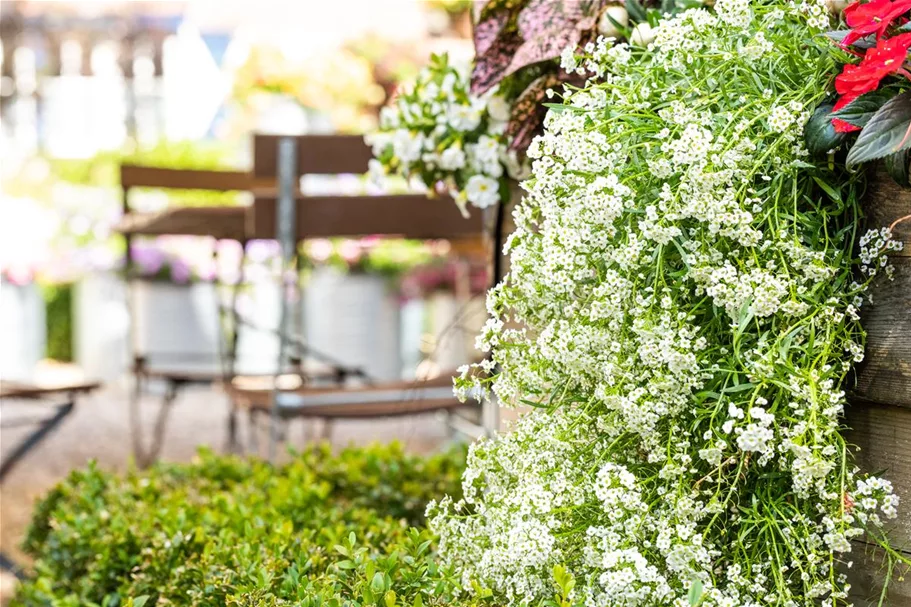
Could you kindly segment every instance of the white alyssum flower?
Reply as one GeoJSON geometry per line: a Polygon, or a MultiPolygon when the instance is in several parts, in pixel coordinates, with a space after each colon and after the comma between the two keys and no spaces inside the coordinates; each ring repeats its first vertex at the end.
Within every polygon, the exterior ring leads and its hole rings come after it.
{"type": "Polygon", "coordinates": [[[516,153],[506,150],[505,129],[512,110],[505,98],[494,90],[482,96],[470,93],[468,71],[454,67],[445,55],[432,57],[430,66],[421,72],[412,86],[401,91],[393,106],[381,109],[379,131],[364,137],[381,165],[371,168],[371,175],[397,176],[420,180],[425,190],[447,191],[465,215],[467,203],[483,208],[501,201],[499,194],[507,189],[501,186],[506,178],[522,178],[528,174],[528,163],[517,160],[516,153]]]}
{"type": "MultiPolygon", "coordinates": [[[[832,565],[844,559],[853,539],[897,513],[898,500],[887,481],[856,472],[840,434],[846,394],[839,388],[861,346],[855,311],[869,281],[853,282],[852,245],[840,230],[857,209],[855,181],[824,162],[814,163],[803,146],[802,127],[816,103],[826,95],[826,83],[805,76],[834,70],[830,53],[815,48],[822,19],[818,2],[718,0],[715,12],[691,10],[658,24],[647,50],[597,41],[584,56],[564,56],[565,65],[597,75],[584,88],[565,92],[563,109],[547,114],[545,133],[531,145],[532,175],[523,185],[527,195],[514,213],[517,229],[505,244],[513,263],[508,277],[488,294],[489,319],[477,343],[494,361],[467,369],[456,387],[461,396],[490,386],[504,404],[537,404],[509,433],[471,446],[461,500],[430,505],[427,517],[441,538],[440,556],[460,574],[466,592],[490,588],[497,604],[519,607],[554,600],[553,567],[561,566],[576,579],[572,600],[590,607],[687,607],[697,579],[702,607],[848,606],[848,582],[832,565]],[[843,218],[818,184],[841,180],[843,218]]],[[[860,240],[860,267],[870,276],[888,265],[889,233],[876,231],[860,240]]],[[[475,141],[467,164],[480,167],[495,151],[475,141]]]]}
{"type": "Polygon", "coordinates": [[[498,189],[499,185],[498,181],[489,177],[482,175],[474,175],[469,179],[465,189],[466,196],[469,202],[480,208],[486,208],[496,203],[500,198],[498,189]]]}

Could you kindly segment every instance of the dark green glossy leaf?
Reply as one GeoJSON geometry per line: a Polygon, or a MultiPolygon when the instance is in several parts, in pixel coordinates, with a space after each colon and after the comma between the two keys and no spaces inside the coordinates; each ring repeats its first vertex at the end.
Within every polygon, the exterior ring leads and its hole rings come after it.
{"type": "Polygon", "coordinates": [[[857,140],[849,152],[846,162],[849,167],[890,155],[905,149],[911,146],[911,92],[905,92],[894,97],[883,105],[873,116],[861,132],[857,140]]]}
{"type": "Polygon", "coordinates": [[[909,180],[909,163],[911,163],[911,150],[906,149],[891,155],[887,156],[883,159],[885,168],[888,173],[896,183],[902,187],[911,187],[911,180],[909,180]]]}
{"type": "Polygon", "coordinates": [[[805,143],[808,150],[813,156],[821,156],[838,147],[844,140],[846,135],[835,131],[831,121],[833,104],[826,103],[819,106],[815,111],[807,123],[804,130],[805,143]]]}
{"type": "Polygon", "coordinates": [[[845,107],[831,114],[832,118],[838,118],[858,127],[864,127],[876,113],[894,94],[883,91],[876,91],[864,95],[854,101],[845,107]]]}

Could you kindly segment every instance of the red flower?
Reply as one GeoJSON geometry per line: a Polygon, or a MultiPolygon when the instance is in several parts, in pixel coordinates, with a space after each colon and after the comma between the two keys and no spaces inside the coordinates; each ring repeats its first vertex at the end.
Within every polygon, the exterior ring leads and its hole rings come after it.
{"type": "MultiPolygon", "coordinates": [[[[839,118],[832,118],[831,122],[836,133],[847,133],[861,130],[861,127],[857,126],[839,118]]],[[[836,112],[850,104],[855,98],[843,96],[835,104],[832,111],[836,112]]]]}
{"type": "Polygon", "coordinates": [[[879,38],[883,36],[888,28],[894,20],[911,9],[911,0],[872,0],[866,3],[856,2],[852,3],[843,11],[847,23],[852,29],[841,42],[842,46],[849,46],[859,39],[873,33],[879,38]]]}
{"type": "MultiPolygon", "coordinates": [[[[875,48],[868,49],[859,65],[848,64],[844,66],[842,73],[837,76],[835,82],[835,89],[841,96],[835,106],[834,111],[841,109],[862,95],[876,89],[883,78],[902,69],[911,45],[911,32],[888,38],[880,39],[875,48]]],[[[837,132],[850,132],[859,128],[836,118],[832,121],[837,132]]]]}

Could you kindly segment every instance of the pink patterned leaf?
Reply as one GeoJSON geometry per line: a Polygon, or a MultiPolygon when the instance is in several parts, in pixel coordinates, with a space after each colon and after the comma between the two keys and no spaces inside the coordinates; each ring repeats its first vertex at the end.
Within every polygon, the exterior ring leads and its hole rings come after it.
{"type": "Polygon", "coordinates": [[[518,30],[524,42],[517,51],[504,75],[506,77],[527,66],[559,57],[560,53],[568,46],[577,45],[587,31],[594,29],[597,17],[607,0],[531,0],[518,16],[518,30]]]}
{"type": "Polygon", "coordinates": [[[515,54],[521,43],[520,39],[515,33],[502,32],[500,36],[494,41],[483,55],[476,56],[471,76],[471,92],[478,95],[485,93],[501,81],[515,54]]]}
{"type": "Polygon", "coordinates": [[[477,22],[474,28],[473,34],[475,50],[475,54],[478,56],[485,54],[495,41],[502,31],[509,19],[509,15],[508,11],[502,10],[498,10],[481,21],[477,22]]]}
{"type": "Polygon", "coordinates": [[[527,41],[543,35],[551,35],[570,26],[577,20],[573,18],[577,3],[573,0],[530,0],[526,7],[520,12],[517,23],[520,35],[527,41]]]}
{"type": "Polygon", "coordinates": [[[502,77],[506,77],[527,66],[559,57],[562,51],[568,46],[576,46],[579,42],[581,35],[579,31],[573,28],[556,31],[550,35],[538,37],[524,42],[516,51],[502,77]]]}

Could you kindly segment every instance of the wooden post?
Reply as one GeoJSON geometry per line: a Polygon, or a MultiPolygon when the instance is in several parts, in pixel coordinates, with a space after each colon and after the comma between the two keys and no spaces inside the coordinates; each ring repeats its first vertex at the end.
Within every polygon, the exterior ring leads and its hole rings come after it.
{"type": "MultiPolygon", "coordinates": [[[[857,367],[855,386],[847,386],[849,401],[846,417],[848,441],[858,446],[857,463],[865,472],[881,475],[892,482],[896,493],[901,499],[898,520],[889,528],[893,545],[911,554],[911,220],[895,226],[893,237],[904,242],[904,250],[893,255],[894,281],[878,276],[872,291],[872,303],[866,303],[862,309],[862,324],[867,333],[865,360],[857,367]]],[[[872,173],[864,203],[867,220],[866,228],[873,229],[888,226],[901,217],[911,214],[911,189],[903,189],[896,185],[880,167],[872,173]]],[[[858,597],[869,598],[878,594],[886,572],[882,565],[882,555],[862,542],[857,542],[851,555],[855,563],[851,576],[858,597]]],[[[902,571],[895,571],[886,604],[897,606],[911,606],[911,581],[898,581],[902,571]]]]}

